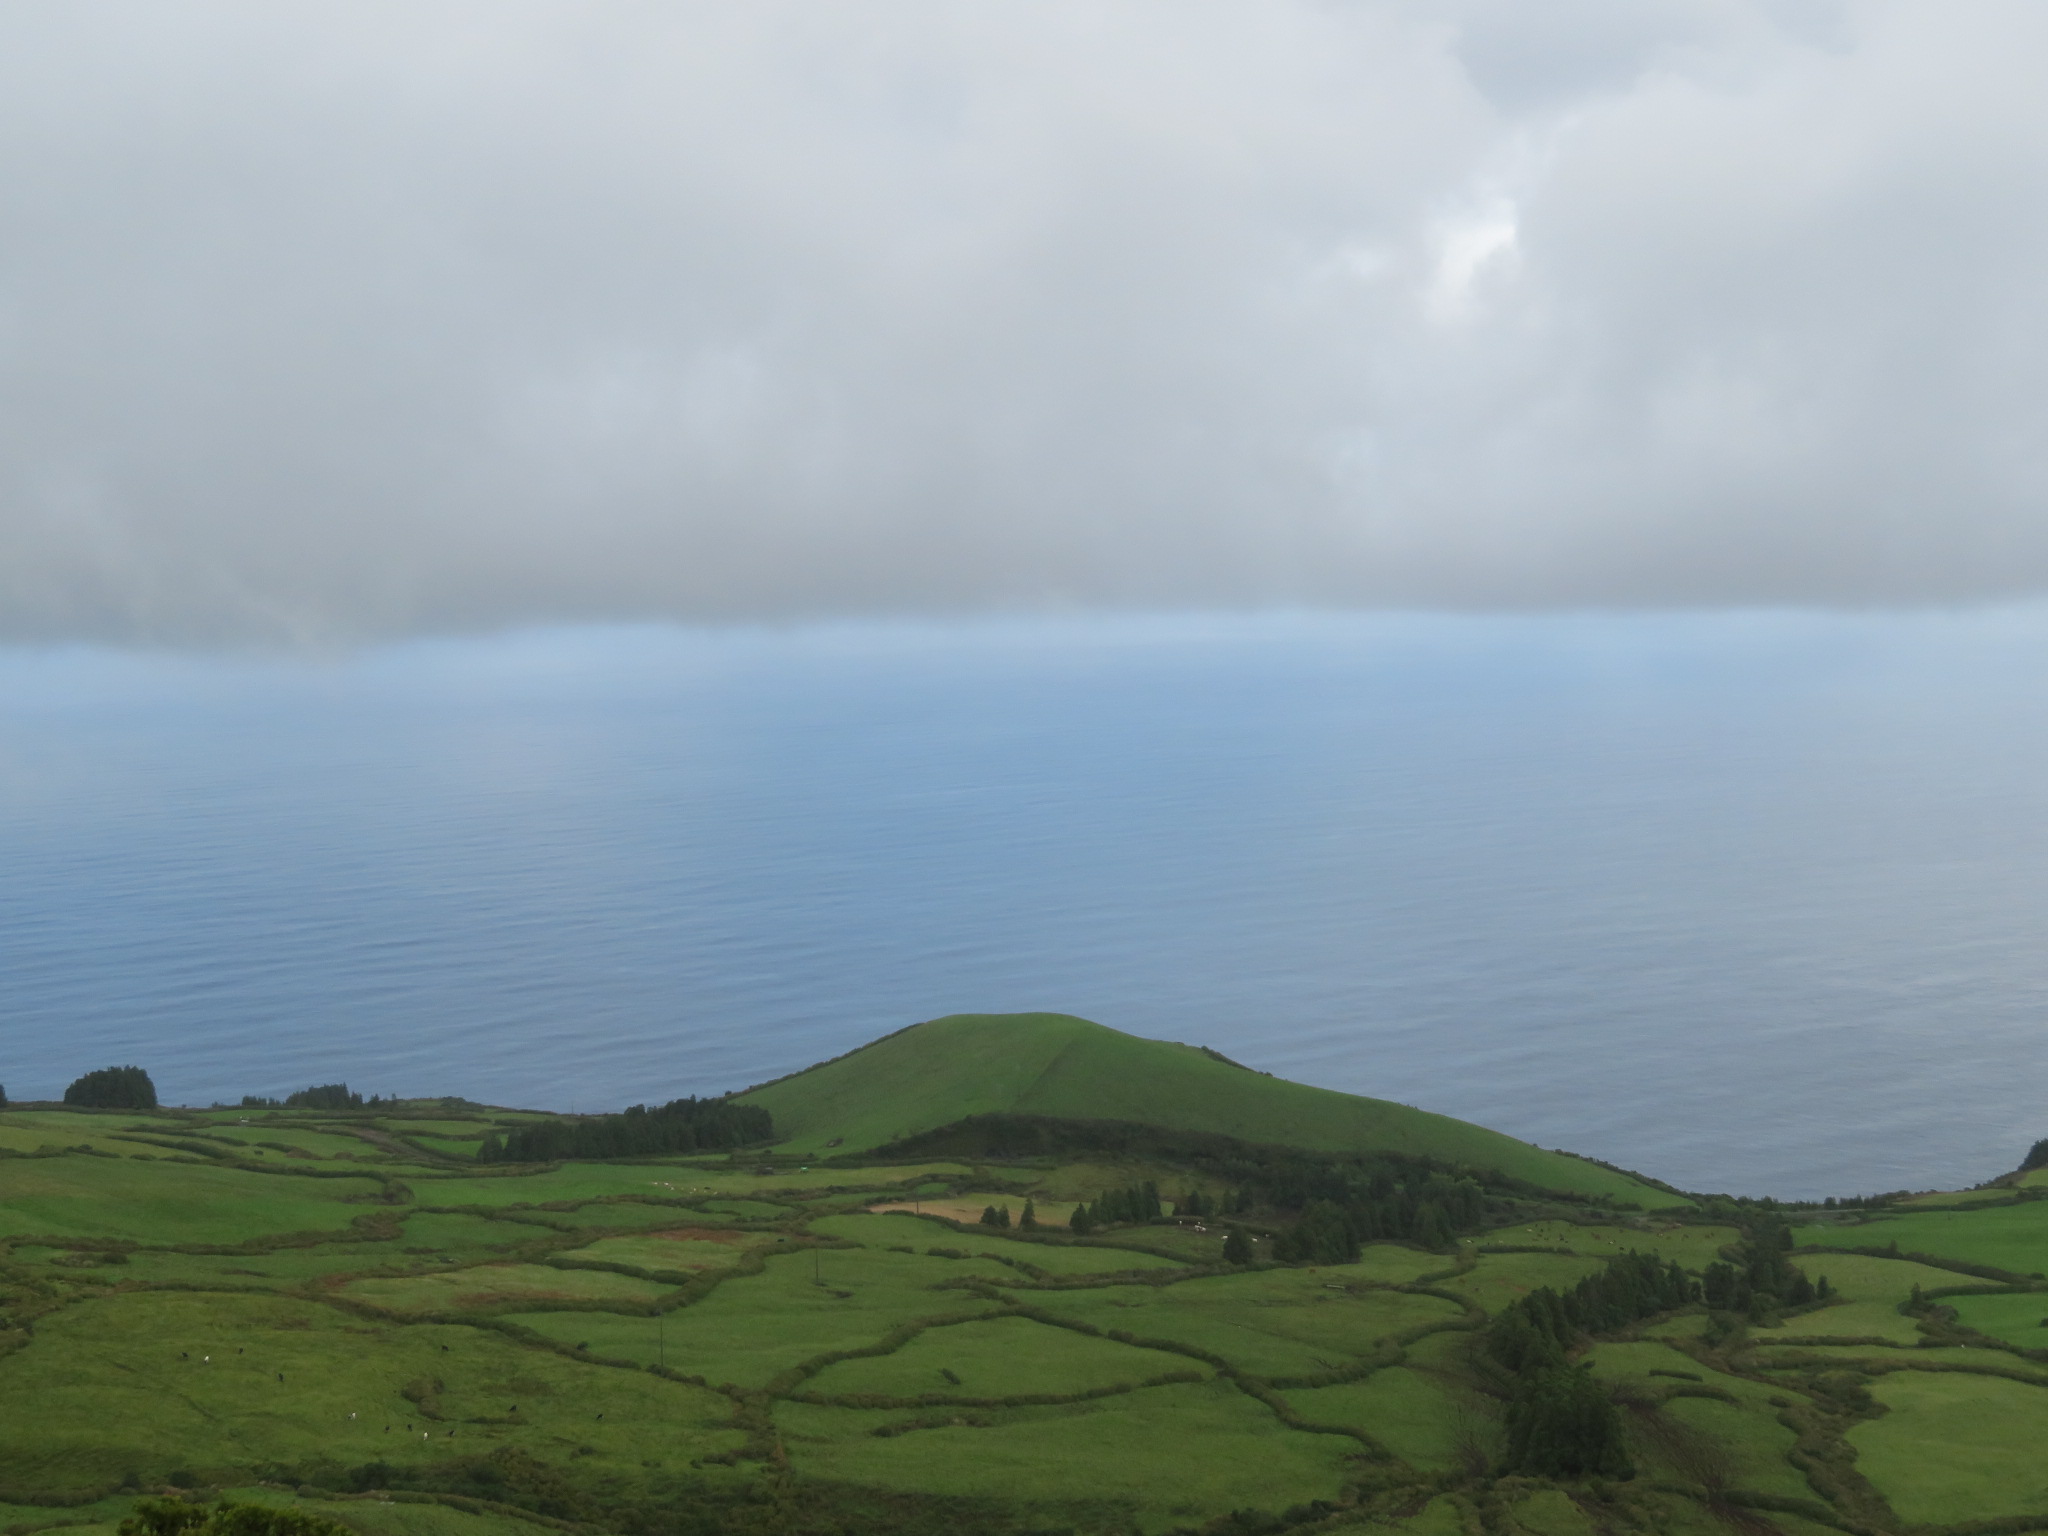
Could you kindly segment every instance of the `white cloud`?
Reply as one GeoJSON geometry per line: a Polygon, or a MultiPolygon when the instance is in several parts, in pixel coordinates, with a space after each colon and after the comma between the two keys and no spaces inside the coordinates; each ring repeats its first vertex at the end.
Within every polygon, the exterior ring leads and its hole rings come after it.
{"type": "Polygon", "coordinates": [[[726,617],[1086,604],[1915,602],[2010,594],[2048,585],[2048,454],[2036,422],[2048,390],[2048,118],[2034,76],[2048,14],[2018,0],[1947,6],[1707,0],[1301,0],[717,5],[363,0],[335,7],[77,1],[0,16],[0,635],[309,640],[553,618],[726,617]]]}

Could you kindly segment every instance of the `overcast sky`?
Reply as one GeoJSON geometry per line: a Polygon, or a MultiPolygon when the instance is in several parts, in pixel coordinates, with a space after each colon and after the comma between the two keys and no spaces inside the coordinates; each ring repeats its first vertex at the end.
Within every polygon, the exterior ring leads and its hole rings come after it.
{"type": "Polygon", "coordinates": [[[1107,606],[1909,603],[2012,596],[2048,587],[2048,7],[2035,0],[1328,0],[869,0],[865,2],[73,0],[0,10],[0,638],[313,642],[551,620],[763,618],[1107,606]]]}

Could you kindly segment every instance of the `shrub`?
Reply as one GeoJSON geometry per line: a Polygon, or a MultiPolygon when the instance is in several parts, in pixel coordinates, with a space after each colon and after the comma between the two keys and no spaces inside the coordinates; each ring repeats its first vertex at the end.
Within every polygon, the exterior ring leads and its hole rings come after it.
{"type": "Polygon", "coordinates": [[[133,1513],[118,1526],[119,1536],[353,1536],[348,1527],[328,1518],[297,1509],[232,1504],[225,1500],[211,1508],[174,1499],[145,1499],[138,1502],[133,1513]]]}

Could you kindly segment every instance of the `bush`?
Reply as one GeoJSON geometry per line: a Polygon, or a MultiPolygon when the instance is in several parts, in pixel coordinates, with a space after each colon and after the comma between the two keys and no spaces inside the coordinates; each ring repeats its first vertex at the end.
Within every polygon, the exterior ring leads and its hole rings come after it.
{"type": "Polygon", "coordinates": [[[131,1065],[103,1069],[85,1074],[67,1087],[62,1102],[75,1107],[143,1110],[154,1109],[158,1104],[157,1094],[149,1075],[141,1068],[131,1065]]]}
{"type": "Polygon", "coordinates": [[[1624,1448],[1619,1412],[1587,1368],[1559,1365],[1526,1376],[1507,1412],[1510,1465],[1517,1471],[1547,1477],[1603,1476],[1628,1477],[1633,1475],[1624,1448]]]}
{"type": "Polygon", "coordinates": [[[234,1504],[224,1501],[211,1508],[174,1499],[143,1499],[136,1504],[133,1514],[119,1524],[119,1536],[354,1536],[348,1527],[328,1518],[297,1509],[234,1504]]]}

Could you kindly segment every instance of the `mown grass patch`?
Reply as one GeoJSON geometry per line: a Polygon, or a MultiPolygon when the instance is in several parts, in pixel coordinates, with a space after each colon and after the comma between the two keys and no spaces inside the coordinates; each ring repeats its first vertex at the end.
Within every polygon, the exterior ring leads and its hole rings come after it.
{"type": "Polygon", "coordinates": [[[1973,1375],[1898,1372],[1872,1383],[1871,1391],[1890,1411],[1881,1417],[1854,1425],[1846,1436],[1858,1453],[1858,1466],[1907,1522],[1940,1523],[2048,1512],[2048,1472],[2043,1469],[2039,1449],[2048,1442],[2048,1390],[1973,1375]]]}
{"type": "Polygon", "coordinates": [[[700,1455],[738,1445],[725,1399],[642,1373],[620,1373],[523,1348],[493,1332],[458,1327],[373,1325],[312,1303],[282,1297],[139,1293],[82,1302],[40,1321],[32,1344],[0,1359],[0,1490],[87,1488],[130,1475],[159,1483],[171,1470],[250,1467],[323,1455],[345,1464],[375,1460],[399,1462],[512,1444],[557,1458],[587,1443],[597,1461],[637,1467],[651,1440],[700,1455]]]}
{"type": "Polygon", "coordinates": [[[426,1312],[509,1309],[546,1301],[647,1304],[668,1295],[668,1287],[614,1272],[560,1268],[539,1264],[488,1264],[414,1276],[365,1279],[351,1282],[337,1294],[394,1312],[426,1312]]]}
{"type": "Polygon", "coordinates": [[[1079,1495],[1128,1503],[1140,1529],[1150,1531],[1213,1518],[1235,1508],[1273,1508],[1338,1493],[1356,1442],[1346,1437],[1302,1433],[1283,1426],[1264,1406],[1221,1381],[1150,1389],[1062,1408],[1010,1410],[991,1415],[993,1427],[944,1426],[884,1437],[848,1422],[849,1433],[833,1435],[835,1410],[817,1409],[785,1421],[809,1438],[786,1437],[791,1465],[813,1475],[930,1493],[1041,1502],[1079,1495]]]}

